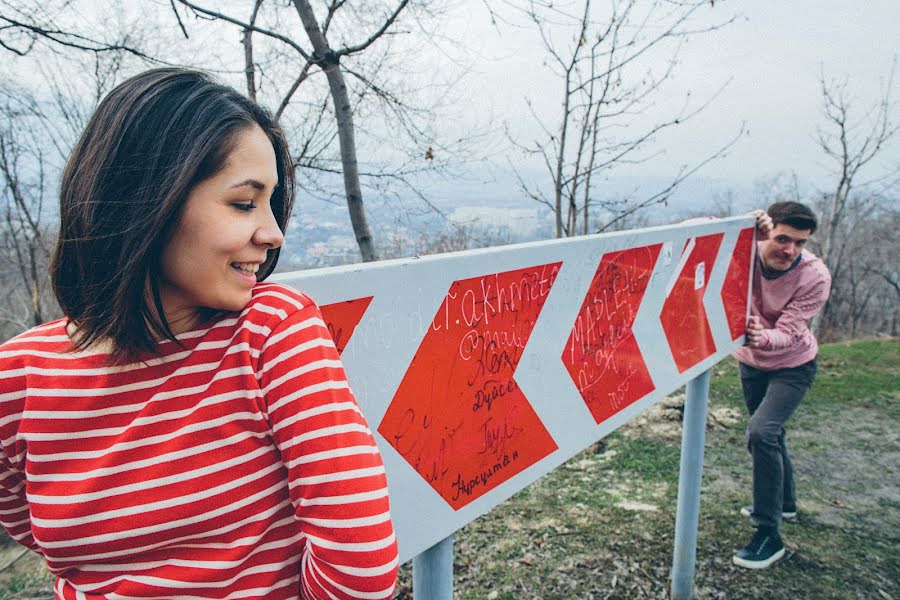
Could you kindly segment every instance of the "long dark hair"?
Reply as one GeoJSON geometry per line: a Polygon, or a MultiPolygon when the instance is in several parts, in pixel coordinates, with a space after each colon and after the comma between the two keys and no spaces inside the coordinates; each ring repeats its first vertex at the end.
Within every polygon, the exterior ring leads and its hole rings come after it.
{"type": "MultiPolygon", "coordinates": [[[[119,85],[100,103],[69,158],[62,177],[60,197],[60,233],[51,266],[53,289],[64,314],[77,326],[76,348],[85,348],[104,338],[114,343],[113,358],[117,363],[145,352],[155,353],[158,339],[175,339],[162,308],[158,286],[161,253],[175,228],[191,189],[223,168],[240,132],[256,124],[268,135],[275,152],[279,182],[270,201],[279,228],[284,232],[293,204],[294,176],[291,158],[282,132],[268,111],[227,86],[215,82],[207,73],[177,68],[161,68],[140,73],[119,85]]],[[[267,277],[275,267],[280,251],[272,248],[258,273],[259,281],[267,277]]]]}

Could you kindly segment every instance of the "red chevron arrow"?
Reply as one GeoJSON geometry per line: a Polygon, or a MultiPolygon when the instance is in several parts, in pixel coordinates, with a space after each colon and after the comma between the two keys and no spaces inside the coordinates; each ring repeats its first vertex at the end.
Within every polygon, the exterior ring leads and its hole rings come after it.
{"type": "Polygon", "coordinates": [[[695,244],[664,304],[660,315],[660,319],[678,371],[683,372],[715,352],[715,345],[703,304],[703,298],[708,285],[708,278],[712,270],[724,233],[718,233],[695,238],[695,244]]]}
{"type": "Polygon", "coordinates": [[[515,381],[514,374],[529,337],[553,284],[561,262],[455,281],[450,287],[392,400],[377,430],[451,507],[459,509],[556,450],[557,446],[515,381]]]}
{"type": "Polygon", "coordinates": [[[655,389],[632,329],[633,324],[662,245],[656,244],[605,254],[601,259],[570,334],[562,360],[594,418],[598,424],[655,389]]]}
{"type": "Polygon", "coordinates": [[[753,248],[754,228],[748,228],[740,231],[735,247],[733,251],[721,293],[725,314],[732,340],[736,340],[745,333],[746,325],[751,260],[753,248]]]}
{"type": "Polygon", "coordinates": [[[323,318],[340,355],[343,351],[369,305],[373,297],[369,296],[325,305],[320,307],[323,318]]]}

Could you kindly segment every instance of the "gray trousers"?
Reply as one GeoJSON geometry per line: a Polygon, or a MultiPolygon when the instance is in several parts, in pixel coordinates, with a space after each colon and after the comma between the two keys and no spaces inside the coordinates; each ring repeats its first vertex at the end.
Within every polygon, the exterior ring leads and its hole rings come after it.
{"type": "Polygon", "coordinates": [[[784,425],[798,406],[812,383],[817,369],[817,359],[796,367],[767,371],[763,371],[739,362],[741,380],[744,396],[750,419],[748,427],[748,449],[752,457],[753,467],[753,518],[759,527],[779,528],[782,511],[796,511],[796,495],[792,466],[786,443],[784,425]]]}

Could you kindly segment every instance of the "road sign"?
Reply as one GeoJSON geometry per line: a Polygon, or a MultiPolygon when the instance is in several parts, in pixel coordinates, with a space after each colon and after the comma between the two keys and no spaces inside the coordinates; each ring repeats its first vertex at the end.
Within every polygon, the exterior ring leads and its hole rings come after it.
{"type": "Polygon", "coordinates": [[[749,302],[751,265],[755,255],[753,218],[727,219],[293,273],[272,277],[310,295],[320,306],[338,348],[354,392],[378,442],[386,465],[394,521],[403,562],[442,540],[715,364],[742,343],[749,302]]]}

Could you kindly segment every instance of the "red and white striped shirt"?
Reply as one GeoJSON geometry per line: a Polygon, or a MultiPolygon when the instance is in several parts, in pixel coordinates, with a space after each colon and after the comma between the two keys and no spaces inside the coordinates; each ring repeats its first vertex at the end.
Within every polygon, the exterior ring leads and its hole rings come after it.
{"type": "Polygon", "coordinates": [[[71,352],[63,319],[30,330],[0,346],[0,522],[14,539],[43,554],[57,579],[57,599],[177,598],[181,599],[282,598],[389,598],[393,591],[398,563],[383,465],[372,434],[360,412],[318,307],[306,296],[279,284],[257,284],[251,301],[239,315],[233,313],[178,336],[180,343],[160,342],[159,354],[141,363],[107,367],[107,355],[96,351],[71,352]]]}

